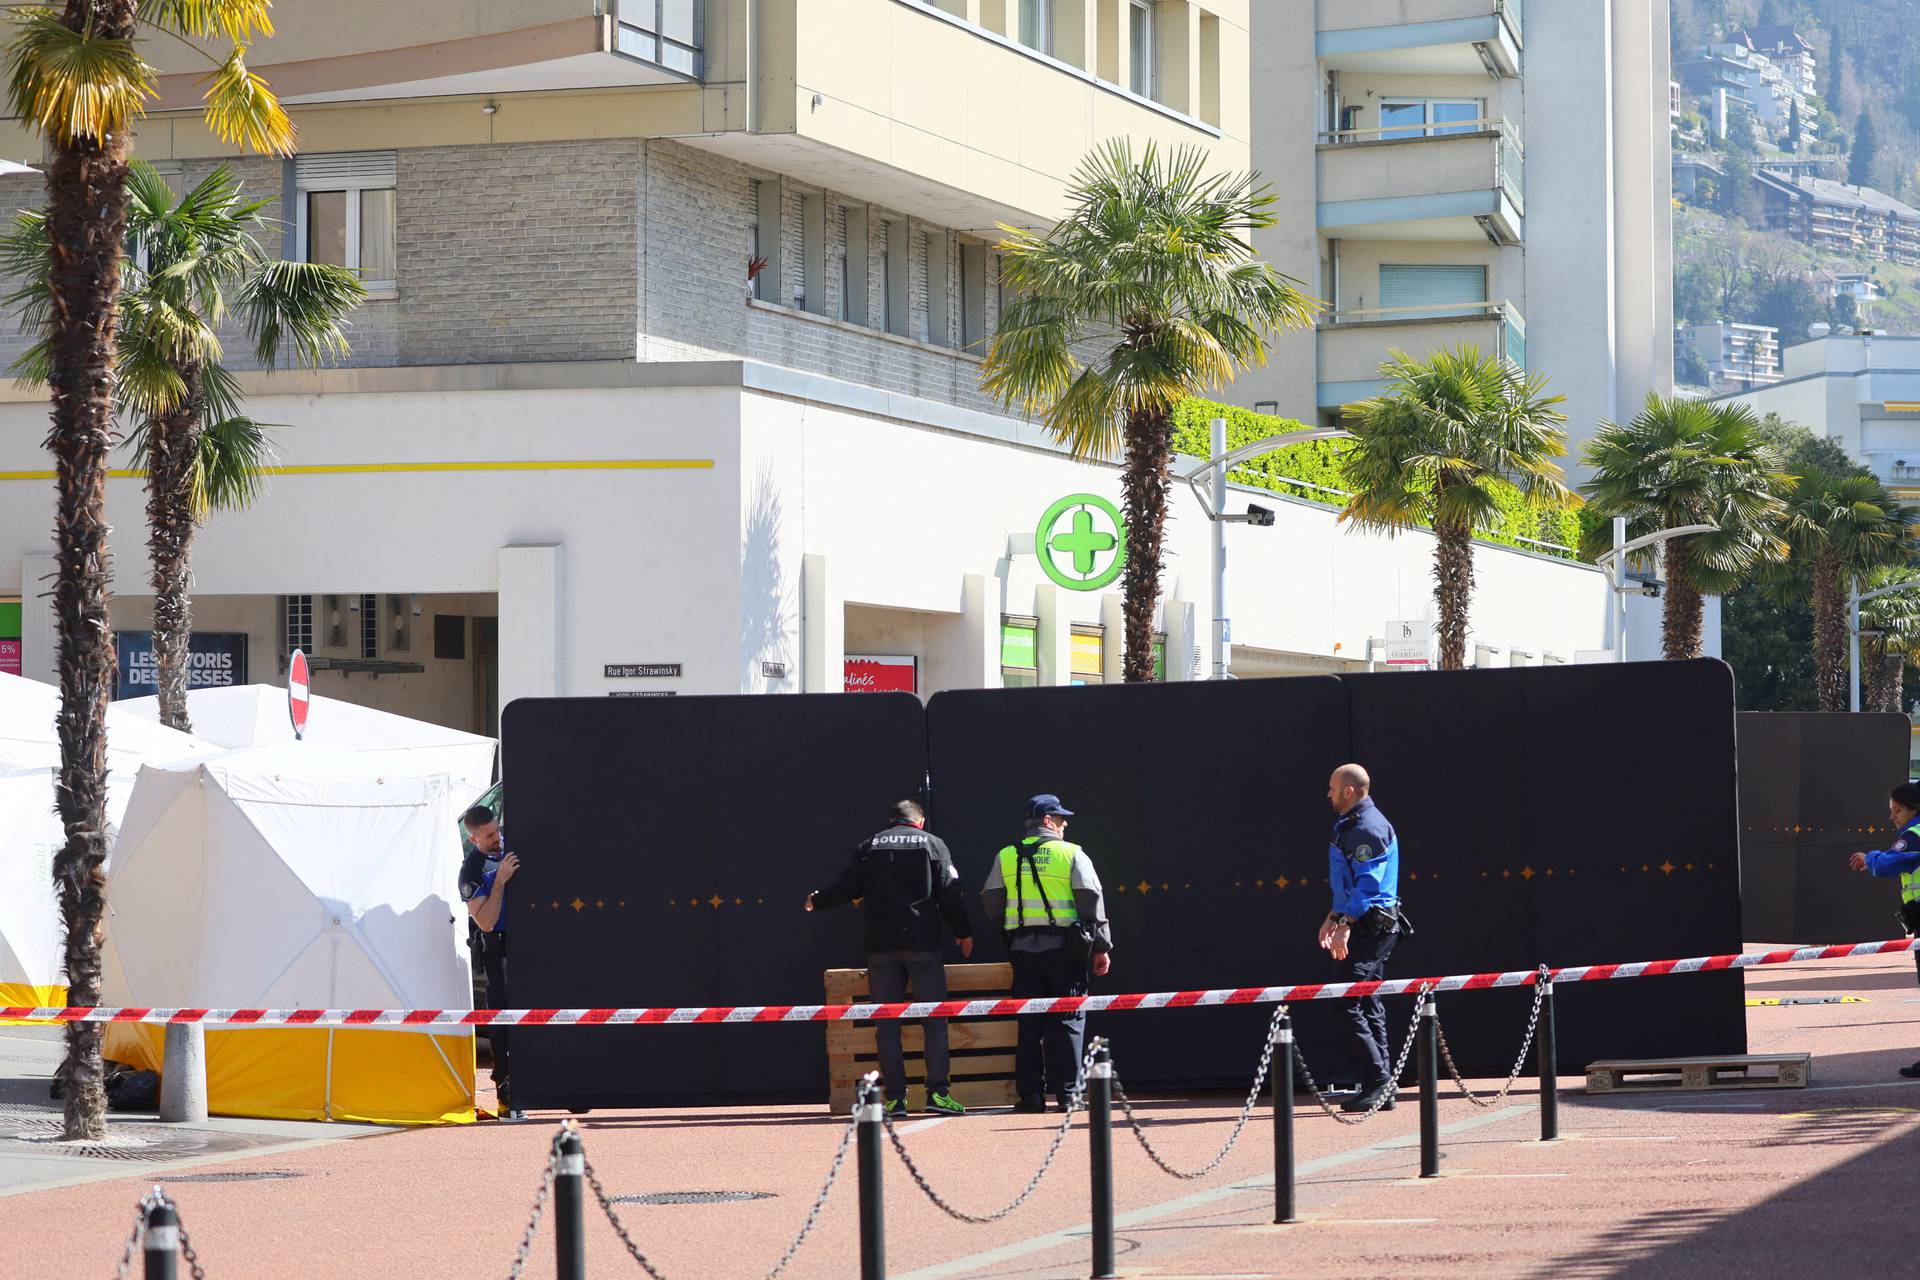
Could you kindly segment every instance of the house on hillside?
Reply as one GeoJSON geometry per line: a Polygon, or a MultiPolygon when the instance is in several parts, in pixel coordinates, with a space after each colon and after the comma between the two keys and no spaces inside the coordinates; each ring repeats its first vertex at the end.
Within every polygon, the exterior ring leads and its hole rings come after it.
{"type": "Polygon", "coordinates": [[[1781,380],[1778,327],[1739,323],[1715,322],[1675,326],[1676,369],[1692,367],[1689,355],[1696,357],[1706,374],[1706,387],[1716,393],[1745,391],[1781,380]]]}
{"type": "Polygon", "coordinates": [[[1767,57],[1781,72],[1790,89],[1800,98],[1804,116],[1816,91],[1816,58],[1812,45],[1790,25],[1777,24],[1751,27],[1734,35],[1733,40],[1767,57]]]}
{"type": "Polygon", "coordinates": [[[1762,168],[1753,176],[1762,196],[1768,229],[1781,231],[1810,246],[1860,259],[1920,266],[1920,211],[1878,190],[1772,168],[1762,168]]]}

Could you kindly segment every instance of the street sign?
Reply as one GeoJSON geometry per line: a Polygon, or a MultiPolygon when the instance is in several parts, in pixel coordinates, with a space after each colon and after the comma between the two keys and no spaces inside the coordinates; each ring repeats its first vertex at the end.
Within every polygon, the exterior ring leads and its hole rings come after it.
{"type": "Polygon", "coordinates": [[[603,677],[609,679],[657,678],[679,678],[683,674],[682,663],[613,663],[603,664],[603,677]]]}
{"type": "Polygon", "coordinates": [[[1043,516],[1035,532],[1035,550],[1042,570],[1053,583],[1072,591],[1099,591],[1114,582],[1125,568],[1126,525],[1119,508],[1103,497],[1085,493],[1071,495],[1053,504],[1043,516]]]}
{"type": "Polygon", "coordinates": [[[308,660],[301,650],[295,649],[290,658],[288,674],[288,696],[290,717],[297,740],[302,739],[309,712],[310,688],[310,677],[308,660]]]}
{"type": "Polygon", "coordinates": [[[1383,663],[1390,666],[1431,666],[1430,623],[1423,619],[1387,623],[1383,663]]]}

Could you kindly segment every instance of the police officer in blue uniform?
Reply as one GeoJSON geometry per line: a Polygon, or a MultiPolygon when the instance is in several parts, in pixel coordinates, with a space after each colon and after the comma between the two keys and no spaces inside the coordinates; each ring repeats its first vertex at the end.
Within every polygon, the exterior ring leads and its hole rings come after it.
{"type": "MultiPolygon", "coordinates": [[[[1370,778],[1364,767],[1350,762],[1333,771],[1327,796],[1336,814],[1329,851],[1330,911],[1319,929],[1319,943],[1339,964],[1341,981],[1381,980],[1398,934],[1405,932],[1397,892],[1399,848],[1395,830],[1370,797],[1370,778]]],[[[1366,1112],[1391,1085],[1392,1055],[1382,999],[1374,996],[1347,1002],[1346,1008],[1365,1073],[1360,1092],[1341,1106],[1345,1112],[1366,1112]]],[[[1394,1106],[1390,1096],[1382,1109],[1394,1106]]]]}

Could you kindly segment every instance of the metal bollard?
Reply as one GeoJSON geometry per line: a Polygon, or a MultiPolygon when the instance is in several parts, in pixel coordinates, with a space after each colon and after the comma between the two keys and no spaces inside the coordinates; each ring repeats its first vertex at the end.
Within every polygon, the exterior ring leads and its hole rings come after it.
{"type": "Polygon", "coordinates": [[[861,1273],[861,1280],[885,1280],[884,1200],[882,1182],[884,1133],[881,1095],[876,1076],[870,1075],[863,1083],[858,1119],[857,1146],[861,1273]]]}
{"type": "Polygon", "coordinates": [[[559,1155],[554,1188],[554,1203],[556,1238],[556,1275],[559,1280],[584,1280],[586,1274],[584,1256],[584,1152],[578,1131],[570,1124],[559,1140],[559,1155]]]}
{"type": "Polygon", "coordinates": [[[1285,1224],[1297,1222],[1296,1203],[1294,1129],[1294,1039],[1290,1016],[1283,1013],[1279,1021],[1275,1051],[1271,1067],[1275,1133],[1274,1169],[1275,1183],[1275,1224],[1285,1224]]]}
{"type": "Polygon", "coordinates": [[[1107,1041],[1097,1040],[1094,1057],[1087,1074],[1091,1168],[1092,1280],[1111,1280],[1115,1275],[1115,1238],[1112,1139],[1112,1095],[1113,1073],[1107,1041]]]}
{"type": "Polygon", "coordinates": [[[143,1255],[145,1280],[176,1280],[179,1242],[179,1219],[172,1205],[163,1201],[149,1205],[145,1216],[143,1255]]]}
{"type": "Polygon", "coordinates": [[[1557,1048],[1554,1003],[1554,985],[1545,966],[1541,966],[1541,980],[1542,986],[1540,1022],[1537,1032],[1539,1059],[1541,1141],[1553,1141],[1558,1137],[1557,1048]]]}
{"type": "Polygon", "coordinates": [[[1427,992],[1422,997],[1418,1028],[1418,1066],[1421,1090],[1419,1106],[1421,1167],[1420,1176],[1424,1178],[1439,1176],[1438,1064],[1437,1013],[1433,993],[1427,992]]]}

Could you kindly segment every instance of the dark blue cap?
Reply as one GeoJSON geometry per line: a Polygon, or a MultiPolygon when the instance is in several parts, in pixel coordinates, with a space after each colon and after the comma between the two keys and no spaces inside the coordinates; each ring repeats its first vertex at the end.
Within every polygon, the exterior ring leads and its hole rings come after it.
{"type": "Polygon", "coordinates": [[[1074,813],[1063,806],[1058,796],[1049,793],[1032,796],[1026,805],[1026,816],[1030,821],[1046,816],[1073,817],[1074,813]]]}

